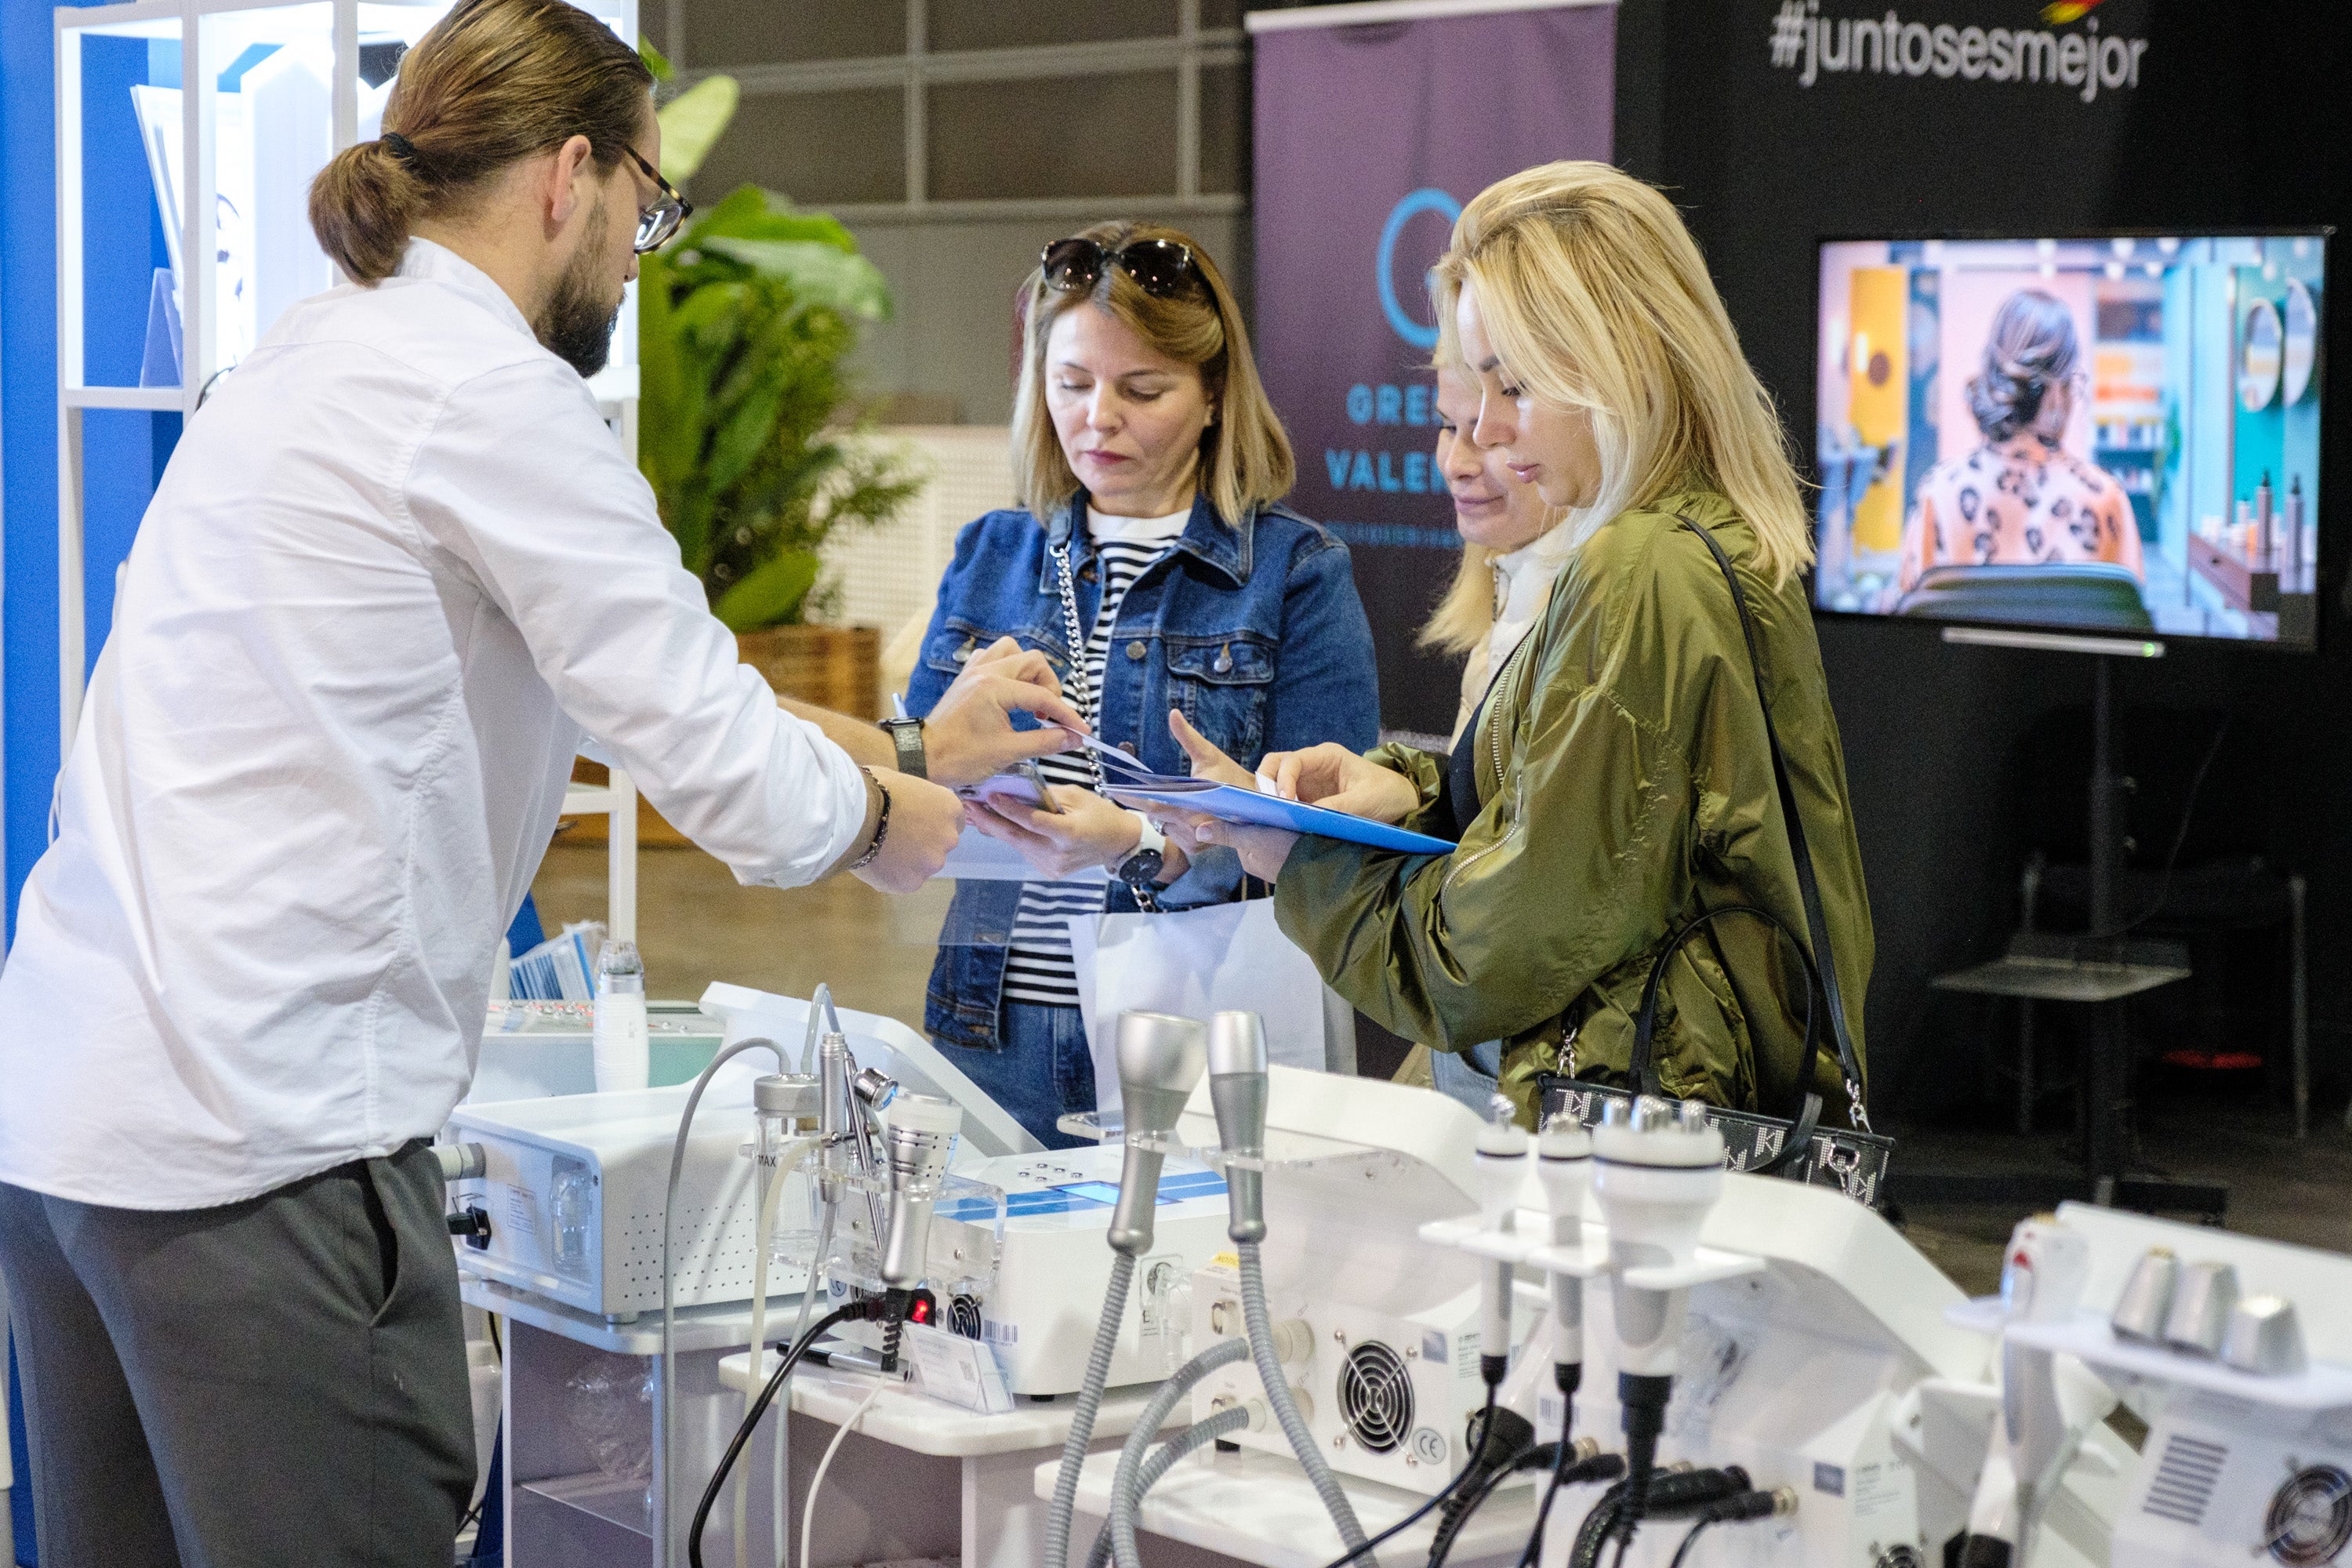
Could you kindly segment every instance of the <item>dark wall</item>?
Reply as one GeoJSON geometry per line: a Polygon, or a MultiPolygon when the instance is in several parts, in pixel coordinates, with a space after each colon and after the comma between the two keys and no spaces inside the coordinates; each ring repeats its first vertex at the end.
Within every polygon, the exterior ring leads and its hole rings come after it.
{"type": "MultiPolygon", "coordinates": [[[[1626,167],[1667,185],[1696,232],[1748,353],[1804,449],[1814,427],[1815,244],[1825,236],[1974,229],[2021,234],[2105,227],[2273,226],[2345,222],[2352,207],[2352,114],[2347,114],[2342,6],[2188,0],[2107,0],[2091,14],[2107,35],[2147,39],[2139,87],[2084,103],[2061,88],[1925,78],[1823,74],[1809,88],[1769,58],[1774,0],[1622,0],[1617,132],[1626,167]]],[[[2091,671],[2081,657],[1947,647],[1919,627],[1826,618],[1820,636],[1843,730],[1880,945],[1867,1026],[1880,1102],[1924,1111],[1976,1093],[1981,1084],[1982,1010],[1931,996],[1927,977],[1992,955],[2012,925],[2020,857],[2019,751],[2030,728],[2052,709],[2086,702],[2091,671]]],[[[2326,957],[2352,942],[2352,842],[2338,826],[2352,795],[2352,728],[2346,716],[2352,628],[2341,595],[2352,541],[2352,462],[2343,410],[2352,382],[2333,382],[2322,468],[2323,625],[2316,658],[2175,646],[2166,658],[2121,669],[2120,700],[2137,710],[2232,711],[2227,747],[2250,749],[2263,788],[2200,808],[2254,815],[2273,859],[2307,873],[2312,889],[2314,1052],[2324,1079],[2352,1068],[2352,990],[2326,957]]],[[[1899,8],[1904,21],[2038,29],[2039,0],[1916,0],[1899,8]]],[[[1876,0],[1822,0],[1824,16],[1884,16],[1876,0]]],[[[2346,353],[2343,312],[2328,310],[2323,365],[2346,353]]],[[[2211,730],[2182,717],[2170,742],[2201,749],[2211,730]]],[[[2168,840],[2172,825],[2141,810],[2137,837],[2168,840]]],[[[2336,247],[2337,274],[2352,268],[2352,247],[2336,247]]],[[[2147,741],[2168,728],[2161,717],[2141,720],[2147,741]]]]}

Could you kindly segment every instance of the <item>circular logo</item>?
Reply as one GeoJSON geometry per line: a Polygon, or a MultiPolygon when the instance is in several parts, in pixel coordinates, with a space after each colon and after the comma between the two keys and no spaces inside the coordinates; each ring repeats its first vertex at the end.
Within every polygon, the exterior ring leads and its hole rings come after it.
{"type": "Polygon", "coordinates": [[[1441,1465],[1447,1461],[1447,1446],[1444,1436],[1433,1427],[1425,1426],[1416,1429],[1411,1436],[1412,1453],[1423,1464],[1441,1465]]]}
{"type": "Polygon", "coordinates": [[[1394,251],[1404,226],[1413,216],[1425,212],[1440,213],[1449,226],[1460,216],[1461,205],[1443,189],[1424,187],[1410,193],[1399,201],[1385,221],[1380,238],[1376,261],[1377,287],[1382,311],[1390,325],[1406,342],[1419,349],[1434,348],[1439,335],[1436,326],[1421,324],[1400,302],[1395,290],[1394,251]]]}

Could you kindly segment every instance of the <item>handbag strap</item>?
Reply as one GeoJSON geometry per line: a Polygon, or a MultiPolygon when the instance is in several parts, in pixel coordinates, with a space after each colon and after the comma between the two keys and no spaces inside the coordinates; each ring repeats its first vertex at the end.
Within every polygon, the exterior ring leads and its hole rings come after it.
{"type": "Polygon", "coordinates": [[[1658,1001],[1668,963],[1682,948],[1717,920],[1735,915],[1751,917],[1769,924],[1796,950],[1807,978],[1803,1056],[1798,1081],[1801,1101],[1780,1152],[1764,1163],[1748,1168],[1753,1174],[1773,1174],[1809,1149],[1822,1110],[1822,1097],[1811,1086],[1821,1048],[1819,1000],[1826,1000],[1822,973],[1810,951],[1780,918],[1756,905],[1732,905],[1702,912],[1676,930],[1654,959],[1646,979],[1635,1017],[1635,1034],[1628,1071],[1640,1093],[1663,1097],[1664,1089],[1654,1058],[1654,1038],[1658,1001]]]}
{"type": "MultiPolygon", "coordinates": [[[[1829,931],[1822,910],[1818,884],[1796,798],[1774,722],[1761,661],[1759,641],[1752,616],[1732,563],[1708,530],[1679,512],[1678,520],[1704,543],[1720,569],[1738,612],[1769,749],[1774,777],[1811,942],[1808,959],[1828,1006],[1830,1030],[1849,1096],[1853,1121],[1860,1131],[1871,1130],[1864,1102],[1862,1067],[1850,1037],[1829,931]]],[[[1809,1052],[1802,1083],[1809,1090],[1813,1058],[1809,1052]]]]}

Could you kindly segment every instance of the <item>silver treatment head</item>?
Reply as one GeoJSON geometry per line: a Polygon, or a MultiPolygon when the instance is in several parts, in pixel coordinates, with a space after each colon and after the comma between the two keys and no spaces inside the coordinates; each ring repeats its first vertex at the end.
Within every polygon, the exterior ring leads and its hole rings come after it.
{"type": "Polygon", "coordinates": [[[2166,1321],[2163,1339],[2175,1349],[2213,1357],[2221,1352],[2228,1321],[2239,1300],[2239,1284],[2234,1268],[2226,1262],[2190,1263],[2181,1270],[2166,1321]]]}
{"type": "Polygon", "coordinates": [[[2176,1256],[2168,1247],[2158,1247],[2150,1248],[2137,1259],[2112,1313],[2110,1325],[2117,1337],[2145,1344],[2161,1344],[2180,1268],[2176,1256]]]}
{"type": "Polygon", "coordinates": [[[2242,1299],[2228,1317],[2221,1359],[2231,1368],[2260,1375],[2292,1375],[2306,1370],[2307,1357],[2294,1302],[2273,1295],[2257,1295],[2242,1299]]]}
{"type": "Polygon", "coordinates": [[[1139,1147],[1138,1138],[1171,1132],[1206,1066],[1206,1029],[1199,1020],[1152,1012],[1130,1011],[1119,1015],[1116,1043],[1126,1145],[1119,1196],[1108,1237],[1113,1249],[1139,1258],[1151,1245],[1162,1154],[1139,1147]]]}
{"type": "MultiPolygon", "coordinates": [[[[1227,1011],[1215,1015],[1210,1024],[1207,1046],[1211,1096],[1223,1148],[1228,1155],[1263,1156],[1269,1090],[1266,1047],[1262,1018],[1255,1012],[1227,1011]]],[[[1225,1172],[1229,1203],[1229,1237],[1236,1242],[1262,1242],[1265,1234],[1262,1170],[1229,1164],[1225,1172]]]]}
{"type": "Polygon", "coordinates": [[[1268,1066],[1268,1054],[1262,1018],[1257,1013],[1245,1011],[1221,1011],[1210,1022],[1206,1046],[1207,1068],[1213,1077],[1244,1074],[1265,1075],[1268,1066]]]}
{"type": "Polygon", "coordinates": [[[886,1286],[908,1289],[919,1283],[925,1273],[930,1215],[941,1176],[945,1174],[962,1115],[960,1108],[943,1100],[914,1095],[895,1096],[887,1115],[883,1143],[890,1192],[889,1217],[880,1272],[886,1286]]]}

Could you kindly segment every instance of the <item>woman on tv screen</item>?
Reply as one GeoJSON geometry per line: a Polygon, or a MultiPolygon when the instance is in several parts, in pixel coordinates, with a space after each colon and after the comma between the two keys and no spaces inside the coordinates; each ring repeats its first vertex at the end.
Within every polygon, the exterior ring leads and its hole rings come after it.
{"type": "Polygon", "coordinates": [[[2028,289],[2011,295],[1997,310],[1989,330],[1979,373],[1967,384],[1967,402],[1983,441],[1967,455],[1936,465],[1923,479],[1904,535],[1900,570],[1887,604],[1895,609],[1931,567],[2097,562],[2122,565],[2145,583],[2141,540],[2129,501],[2118,481],[2097,465],[2063,449],[2061,440],[2087,381],[2072,315],[2065,305],[2047,292],[2028,289]]]}

